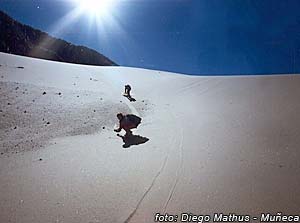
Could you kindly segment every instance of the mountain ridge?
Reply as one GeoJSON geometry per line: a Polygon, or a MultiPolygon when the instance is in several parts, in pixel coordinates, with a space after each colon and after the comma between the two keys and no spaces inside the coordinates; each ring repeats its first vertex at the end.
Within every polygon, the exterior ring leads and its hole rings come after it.
{"type": "Polygon", "coordinates": [[[84,46],[76,45],[61,39],[52,36],[45,32],[25,24],[23,24],[14,19],[4,12],[0,10],[0,52],[13,54],[55,61],[86,65],[109,66],[117,66],[117,64],[97,51],[84,46]]]}

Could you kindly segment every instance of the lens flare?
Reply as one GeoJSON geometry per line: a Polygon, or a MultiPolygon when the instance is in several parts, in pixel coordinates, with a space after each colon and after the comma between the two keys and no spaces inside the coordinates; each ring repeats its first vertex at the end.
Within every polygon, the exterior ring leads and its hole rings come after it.
{"type": "MultiPolygon", "coordinates": [[[[128,34],[124,30],[121,24],[119,16],[120,16],[120,0],[64,0],[71,5],[72,9],[52,26],[49,32],[52,35],[60,38],[62,36],[72,27],[74,28],[76,24],[79,20],[86,21],[87,31],[86,35],[97,35],[98,39],[99,39],[98,43],[102,48],[106,47],[108,51],[110,44],[106,44],[111,37],[111,33],[114,32],[126,39],[131,39],[128,34]]],[[[33,51],[42,48],[51,48],[52,42],[47,38],[45,38],[40,41],[38,45],[33,51]]]]}
{"type": "Polygon", "coordinates": [[[106,15],[109,14],[114,4],[114,0],[75,0],[75,1],[77,5],[81,10],[84,13],[90,16],[94,16],[101,17],[106,15]]]}

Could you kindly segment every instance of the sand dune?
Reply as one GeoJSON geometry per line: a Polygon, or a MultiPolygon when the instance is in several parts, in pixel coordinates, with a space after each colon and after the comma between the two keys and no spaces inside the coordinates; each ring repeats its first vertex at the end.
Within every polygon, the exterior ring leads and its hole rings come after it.
{"type": "Polygon", "coordinates": [[[300,201],[300,163],[298,159],[300,140],[300,87],[300,79],[297,75],[197,77],[158,71],[121,67],[99,67],[75,65],[46,61],[0,53],[0,153],[0,222],[139,222],[154,222],[155,212],[179,215],[184,212],[211,215],[216,212],[245,214],[259,216],[261,212],[298,214],[300,201]],[[143,117],[141,125],[134,131],[135,135],[149,138],[147,142],[124,149],[122,140],[113,130],[118,112],[133,113],[143,117]],[[136,102],[132,103],[122,96],[123,88],[126,83],[131,83],[136,102]]]}

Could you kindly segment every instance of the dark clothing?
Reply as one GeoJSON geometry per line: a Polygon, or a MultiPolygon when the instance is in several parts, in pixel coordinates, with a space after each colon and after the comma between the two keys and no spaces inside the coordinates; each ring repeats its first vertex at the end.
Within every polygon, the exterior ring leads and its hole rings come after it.
{"type": "Polygon", "coordinates": [[[126,90],[129,91],[131,90],[131,86],[129,85],[125,85],[125,92],[126,90]]]}
{"type": "Polygon", "coordinates": [[[121,113],[121,117],[117,117],[119,118],[119,128],[114,130],[114,131],[119,132],[123,129],[126,131],[126,135],[131,134],[131,129],[136,128],[140,124],[142,119],[141,118],[137,116],[132,114],[127,114],[129,115],[122,116],[122,114],[121,113]]]}
{"type": "Polygon", "coordinates": [[[125,85],[125,93],[126,95],[130,95],[131,87],[130,85],[125,85]]]}
{"type": "Polygon", "coordinates": [[[133,128],[137,128],[137,127],[141,122],[141,118],[137,116],[132,114],[127,114],[129,115],[125,115],[120,121],[120,127],[124,129],[124,130],[128,129],[128,130],[133,128]]]}

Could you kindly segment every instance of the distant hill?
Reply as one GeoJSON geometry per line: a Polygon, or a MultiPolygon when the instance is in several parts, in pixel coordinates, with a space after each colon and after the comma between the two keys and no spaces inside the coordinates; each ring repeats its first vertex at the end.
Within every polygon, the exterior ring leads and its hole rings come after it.
{"type": "Polygon", "coordinates": [[[27,25],[22,24],[17,21],[13,19],[4,12],[0,11],[0,50],[1,52],[14,54],[38,58],[57,61],[64,62],[90,65],[109,66],[118,65],[106,57],[96,51],[83,46],[77,46],[63,40],[55,38],[42,31],[33,28],[27,25]]]}

